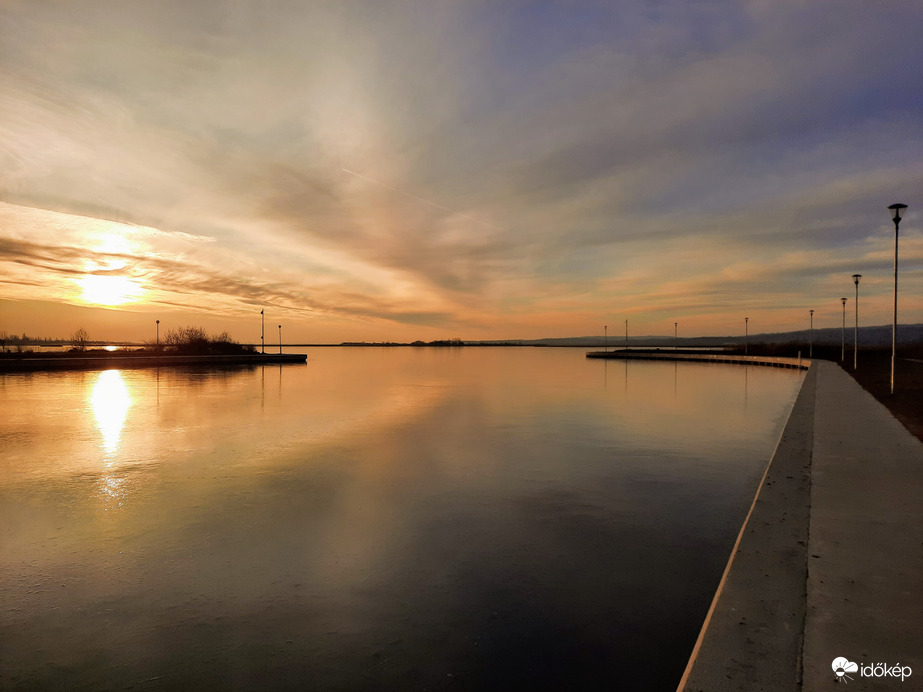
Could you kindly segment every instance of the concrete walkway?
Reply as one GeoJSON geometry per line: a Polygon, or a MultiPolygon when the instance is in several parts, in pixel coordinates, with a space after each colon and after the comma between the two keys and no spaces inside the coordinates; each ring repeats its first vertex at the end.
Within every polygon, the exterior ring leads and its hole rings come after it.
{"type": "Polygon", "coordinates": [[[679,689],[692,691],[741,690],[825,690],[836,682],[832,661],[843,656],[859,668],[847,674],[858,690],[923,690],[923,444],[836,364],[814,360],[744,526],[679,689]],[[888,664],[889,675],[870,678],[868,665],[888,664]],[[903,679],[892,675],[898,664],[912,673],[903,679]]]}
{"type": "Polygon", "coordinates": [[[851,673],[862,689],[923,689],[923,443],[911,435],[883,406],[858,386],[852,378],[833,363],[820,363],[816,392],[804,660],[804,689],[817,689],[830,678],[832,659],[842,656],[860,665],[881,663],[909,665],[917,675],[902,682],[893,678],[866,679],[851,673]]]}

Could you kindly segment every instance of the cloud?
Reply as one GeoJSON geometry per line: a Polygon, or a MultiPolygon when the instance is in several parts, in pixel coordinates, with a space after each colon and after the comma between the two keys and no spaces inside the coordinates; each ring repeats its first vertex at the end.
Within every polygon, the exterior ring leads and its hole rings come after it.
{"type": "MultiPolygon", "coordinates": [[[[923,12],[910,2],[871,5],[851,0],[838,4],[685,2],[551,5],[472,3],[279,3],[269,12],[245,2],[147,3],[7,4],[0,12],[0,193],[7,202],[148,229],[135,239],[148,249],[133,266],[160,292],[208,295],[215,311],[266,300],[303,311],[426,324],[502,325],[504,315],[555,312],[561,295],[574,313],[591,313],[616,297],[622,310],[732,295],[759,303],[770,282],[747,288],[728,267],[782,267],[793,243],[836,259],[814,265],[831,277],[862,251],[867,238],[887,222],[882,209],[896,197],[910,204],[923,179],[916,153],[923,144],[919,74],[923,12]],[[664,245],[684,248],[668,254],[684,269],[681,283],[663,268],[664,245]]],[[[64,256],[66,244],[32,240],[56,249],[49,258],[23,258],[51,270],[90,259],[64,256]]],[[[808,294],[826,278],[792,273],[784,294],[808,294]]]]}
{"type": "Polygon", "coordinates": [[[243,315],[253,306],[271,306],[277,314],[292,316],[319,314],[349,316],[411,324],[431,324],[452,319],[449,312],[418,309],[433,302],[417,299],[417,309],[409,309],[406,301],[392,294],[399,283],[390,279],[380,291],[346,292],[338,282],[325,279],[321,270],[316,278],[299,276],[273,255],[242,258],[239,253],[212,247],[211,239],[78,217],[0,204],[0,216],[10,236],[43,224],[50,228],[42,242],[0,236],[0,262],[11,288],[27,289],[11,293],[14,297],[33,298],[36,284],[60,292],[59,298],[71,302],[83,302],[74,286],[85,276],[126,276],[146,287],[144,309],[182,305],[189,309],[243,315]],[[202,244],[208,246],[208,256],[200,256],[202,244]],[[125,252],[104,250],[113,246],[130,250],[125,252]]]}

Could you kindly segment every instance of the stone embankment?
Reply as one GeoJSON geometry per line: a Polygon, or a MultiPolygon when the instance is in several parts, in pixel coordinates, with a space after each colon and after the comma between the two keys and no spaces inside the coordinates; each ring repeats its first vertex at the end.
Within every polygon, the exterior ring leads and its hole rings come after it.
{"type": "Polygon", "coordinates": [[[175,355],[161,354],[153,355],[118,354],[92,355],[55,355],[28,357],[7,357],[0,359],[0,373],[9,372],[85,369],[136,368],[183,366],[208,366],[257,365],[287,363],[305,363],[307,358],[306,354],[246,354],[224,355],[175,355]]]}
{"type": "Polygon", "coordinates": [[[811,361],[807,359],[797,358],[737,355],[720,352],[714,353],[692,353],[680,351],[648,350],[618,350],[614,351],[587,352],[585,357],[601,359],[682,361],[753,365],[788,368],[808,369],[811,361]]]}
{"type": "Polygon", "coordinates": [[[858,689],[923,690],[923,444],[836,364],[814,360],[745,521],[678,690],[689,692],[731,690],[829,690],[834,682],[860,682],[858,689]]]}

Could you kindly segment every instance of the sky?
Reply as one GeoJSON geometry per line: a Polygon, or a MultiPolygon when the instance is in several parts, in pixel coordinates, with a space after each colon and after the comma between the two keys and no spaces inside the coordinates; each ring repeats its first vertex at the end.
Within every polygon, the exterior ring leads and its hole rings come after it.
{"type": "Polygon", "coordinates": [[[858,272],[860,324],[891,323],[895,231],[886,207],[895,201],[910,205],[900,228],[900,322],[923,324],[923,4],[916,0],[625,0],[620,2],[211,0],[0,0],[0,332],[63,338],[82,326],[95,339],[147,341],[175,326],[195,325],[251,343],[259,340],[261,309],[273,342],[280,324],[285,342],[398,341],[445,339],[525,339],[623,332],[625,319],[635,334],[727,335],[768,332],[807,329],[812,308],[815,328],[841,326],[844,296],[852,320],[858,272]]]}

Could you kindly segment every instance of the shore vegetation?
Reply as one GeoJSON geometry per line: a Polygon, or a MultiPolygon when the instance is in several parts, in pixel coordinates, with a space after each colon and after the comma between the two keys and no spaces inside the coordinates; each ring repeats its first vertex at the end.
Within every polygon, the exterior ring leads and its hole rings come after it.
{"type": "Polygon", "coordinates": [[[201,355],[231,355],[256,353],[256,349],[250,345],[243,345],[232,338],[226,331],[212,337],[201,327],[187,326],[169,330],[165,336],[162,344],[148,344],[148,348],[162,352],[178,354],[201,355]]]}
{"type": "Polygon", "coordinates": [[[75,331],[71,338],[72,350],[79,351],[85,351],[88,343],[89,343],[89,333],[82,326],[75,331]]]}

